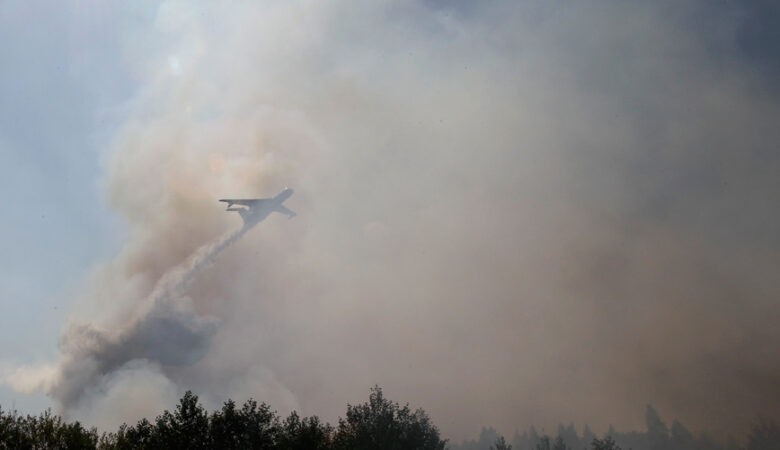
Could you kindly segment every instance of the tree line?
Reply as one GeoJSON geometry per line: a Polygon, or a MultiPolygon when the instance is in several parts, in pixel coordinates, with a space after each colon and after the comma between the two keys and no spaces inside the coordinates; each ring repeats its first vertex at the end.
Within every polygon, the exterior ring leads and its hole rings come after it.
{"type": "Polygon", "coordinates": [[[771,420],[759,419],[754,423],[746,437],[740,444],[733,439],[721,443],[705,434],[695,434],[675,419],[669,428],[654,408],[648,404],[645,415],[646,431],[618,432],[612,426],[601,439],[585,424],[582,433],[578,433],[573,424],[559,426],[556,434],[539,433],[533,426],[521,433],[517,430],[509,442],[492,427],[483,428],[478,439],[465,441],[459,444],[450,444],[448,448],[452,450],[582,450],[586,449],[599,450],[780,450],[780,426],[771,420]]]}
{"type": "Polygon", "coordinates": [[[166,410],[152,421],[143,418],[134,425],[123,424],[116,431],[99,434],[96,428],[87,428],[78,422],[67,423],[49,410],[37,416],[25,415],[0,410],[0,449],[91,449],[114,450],[137,449],[226,449],[311,450],[379,449],[396,450],[410,449],[431,450],[444,450],[447,444],[422,408],[412,411],[408,405],[402,406],[385,398],[380,387],[374,387],[370,393],[368,402],[357,405],[348,405],[345,418],[340,418],[336,427],[321,421],[318,417],[300,417],[295,411],[285,418],[280,417],[269,405],[250,399],[240,406],[230,399],[220,409],[209,414],[199,402],[196,395],[187,390],[173,411],[166,410]]]}
{"type": "Polygon", "coordinates": [[[36,416],[23,415],[0,408],[0,449],[90,449],[113,450],[138,449],[260,449],[283,450],[593,450],[780,450],[780,428],[774,422],[763,420],[754,425],[743,447],[734,443],[720,444],[704,436],[695,436],[676,420],[669,429],[652,407],[648,406],[646,417],[647,431],[622,433],[612,429],[600,439],[586,426],[582,434],[577,433],[573,425],[560,426],[555,437],[538,433],[534,427],[514,435],[510,442],[491,428],[483,429],[479,439],[451,445],[441,437],[439,431],[422,408],[412,411],[408,405],[402,406],[385,398],[380,387],[373,387],[366,403],[347,406],[346,414],[335,427],[315,417],[301,417],[295,411],[283,419],[269,405],[250,399],[240,406],[230,399],[219,410],[208,413],[192,392],[187,391],[173,411],[166,410],[152,421],[143,418],[134,425],[123,424],[115,431],[99,434],[96,428],[88,428],[77,422],[70,423],[48,410],[36,416]]]}

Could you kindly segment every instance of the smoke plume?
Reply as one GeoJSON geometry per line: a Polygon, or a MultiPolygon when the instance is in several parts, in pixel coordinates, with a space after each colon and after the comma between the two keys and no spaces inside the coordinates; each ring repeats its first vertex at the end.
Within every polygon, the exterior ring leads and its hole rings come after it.
{"type": "Polygon", "coordinates": [[[751,10],[702,2],[535,2],[493,1],[468,4],[433,2],[234,2],[228,7],[166,0],[127,38],[126,61],[141,86],[127,108],[128,116],[105,159],[104,191],[126,226],[126,243],[118,254],[94,270],[74,304],[73,324],[63,332],[61,362],[52,367],[22,370],[15,379],[50,393],[70,414],[108,424],[169,408],[182,389],[194,389],[208,405],[253,396],[284,412],[293,409],[331,421],[378,383],[389,397],[424,407],[446,436],[460,440],[490,423],[506,434],[529,424],[552,427],[561,422],[589,423],[596,430],[641,427],[646,403],[698,430],[738,434],[755,415],[779,417],[780,370],[778,205],[780,117],[775,68],[746,50],[751,10]],[[297,190],[288,205],[300,215],[290,222],[273,216],[231,248],[240,233],[217,238],[237,220],[217,207],[218,197],[274,196],[285,184],[297,190]],[[208,271],[199,270],[221,252],[208,271]],[[198,256],[171,270],[194,252],[198,256]]]}
{"type": "Polygon", "coordinates": [[[23,368],[10,376],[12,386],[24,391],[44,391],[59,402],[65,412],[79,408],[84,399],[110,391],[117,376],[124,377],[126,371],[151,370],[164,379],[159,366],[189,366],[200,360],[207,351],[218,322],[216,318],[198,314],[191,299],[184,295],[200,271],[212,264],[217,255],[241,238],[249,227],[242,227],[198,248],[185,262],[172,268],[161,277],[148,297],[136,305],[136,311],[117,329],[101,329],[89,323],[70,324],[63,334],[60,344],[62,359],[57,365],[38,372],[30,368],[23,368]]]}

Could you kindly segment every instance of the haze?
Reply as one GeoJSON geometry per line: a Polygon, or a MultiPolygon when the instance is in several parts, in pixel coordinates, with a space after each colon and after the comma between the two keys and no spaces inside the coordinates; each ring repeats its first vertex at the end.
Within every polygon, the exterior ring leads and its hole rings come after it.
{"type": "Polygon", "coordinates": [[[289,1],[206,3],[167,1],[124,6],[78,3],[49,5],[70,19],[57,19],[24,2],[5,2],[0,8],[1,24],[50,20],[70,37],[62,55],[42,52],[58,39],[41,31],[32,39],[13,39],[14,27],[2,32],[0,62],[15,66],[3,88],[0,146],[6,179],[1,273],[3,310],[3,359],[2,404],[41,392],[67,417],[106,428],[156,415],[190,388],[210,406],[251,396],[286,411],[316,414],[332,422],[377,383],[390,398],[425,408],[446,438],[473,437],[487,424],[507,435],[527,424],[589,423],[594,429],[641,427],[646,403],[700,431],[740,434],[755,416],[780,417],[780,357],[780,255],[778,195],[780,188],[778,65],[777,8],[757,1],[731,6],[702,2],[399,2],[289,1]],[[149,307],[160,279],[182,273],[241,223],[216,202],[220,198],[271,197],[288,185],[297,191],[285,204],[299,214],[293,221],[274,214],[209,261],[161,311],[149,307]],[[40,187],[53,196],[67,188],[67,209],[32,231],[13,193],[40,187]],[[50,304],[22,299],[56,296],[63,314],[46,316],[54,328],[46,339],[18,340],[50,304]],[[74,103],[85,138],[59,140],[74,103]],[[64,180],[51,152],[60,146],[75,175],[64,180]],[[35,85],[21,83],[28,71],[53,98],[38,99],[35,85]],[[68,69],[48,73],[46,58],[55,58],[68,69]],[[41,237],[25,247],[13,243],[32,232],[41,237]],[[83,242],[89,252],[82,257],[66,243],[83,242]],[[56,275],[36,279],[37,263],[56,275]],[[76,102],[72,85],[92,95],[76,102]],[[39,175],[15,178],[20,167],[39,175]],[[48,173],[61,183],[44,184],[48,173]]]}

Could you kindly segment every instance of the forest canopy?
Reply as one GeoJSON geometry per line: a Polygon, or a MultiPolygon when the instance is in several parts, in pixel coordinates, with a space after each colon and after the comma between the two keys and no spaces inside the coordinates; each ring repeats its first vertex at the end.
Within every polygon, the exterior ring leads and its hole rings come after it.
{"type": "Polygon", "coordinates": [[[767,450],[780,448],[780,427],[770,420],[758,420],[742,446],[734,442],[719,443],[704,435],[696,436],[676,420],[670,429],[651,406],[646,407],[646,432],[617,432],[612,428],[600,439],[586,426],[581,434],[571,425],[559,427],[557,435],[540,434],[533,426],[508,441],[491,427],[483,429],[479,439],[452,445],[444,438],[423,409],[411,410],[408,404],[403,406],[386,398],[380,387],[374,386],[370,391],[368,402],[356,405],[347,405],[346,413],[335,426],[324,422],[316,416],[302,417],[294,410],[284,419],[266,403],[259,403],[251,398],[239,406],[232,400],[227,400],[219,410],[208,413],[193,392],[187,391],[173,411],[166,410],[152,421],[145,418],[133,425],[123,424],[115,431],[99,432],[78,422],[68,422],[48,409],[37,416],[23,415],[0,408],[0,449],[91,449],[114,450],[137,449],[221,449],[328,450],[451,450],[628,450],[767,450]]]}

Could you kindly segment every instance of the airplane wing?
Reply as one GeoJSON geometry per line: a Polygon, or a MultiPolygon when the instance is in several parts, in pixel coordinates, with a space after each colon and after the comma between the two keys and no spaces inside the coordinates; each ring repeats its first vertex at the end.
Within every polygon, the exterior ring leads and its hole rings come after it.
{"type": "Polygon", "coordinates": [[[250,207],[256,207],[271,199],[264,198],[266,199],[220,199],[219,202],[225,202],[228,204],[228,208],[234,204],[250,207]]]}
{"type": "Polygon", "coordinates": [[[280,205],[276,207],[275,211],[279,212],[286,215],[290,218],[294,217],[298,214],[281,205],[280,205]]]}

